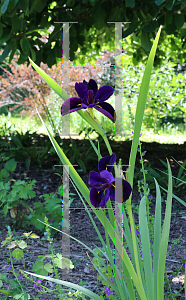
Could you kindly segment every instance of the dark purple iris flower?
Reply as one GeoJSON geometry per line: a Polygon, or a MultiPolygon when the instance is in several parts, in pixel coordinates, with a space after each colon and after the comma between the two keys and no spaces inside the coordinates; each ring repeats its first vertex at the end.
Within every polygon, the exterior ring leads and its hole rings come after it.
{"type": "MultiPolygon", "coordinates": [[[[115,163],[116,159],[116,155],[114,152],[111,156],[107,156],[102,158],[99,162],[98,164],[98,168],[100,173],[94,171],[90,171],[89,176],[89,181],[88,183],[93,186],[90,191],[90,198],[91,204],[95,207],[106,207],[106,202],[108,201],[109,197],[114,200],[115,200],[115,185],[112,183],[116,180],[115,179],[110,172],[111,172],[113,168],[113,164],[115,163]]],[[[126,201],[129,197],[130,195],[132,190],[131,186],[126,180],[122,179],[123,193],[123,199],[121,200],[126,201]]]]}
{"type": "Polygon", "coordinates": [[[104,102],[114,93],[114,89],[110,86],[108,85],[102,86],[98,91],[98,87],[96,81],[92,79],[91,79],[87,83],[84,79],[82,84],[82,82],[78,83],[76,81],[75,88],[75,89],[79,97],[72,97],[64,101],[64,102],[61,108],[61,115],[63,116],[69,113],[82,109],[91,108],[95,107],[94,108],[102,113],[107,117],[113,122],[115,122],[116,117],[114,108],[108,103],[104,102]]]}

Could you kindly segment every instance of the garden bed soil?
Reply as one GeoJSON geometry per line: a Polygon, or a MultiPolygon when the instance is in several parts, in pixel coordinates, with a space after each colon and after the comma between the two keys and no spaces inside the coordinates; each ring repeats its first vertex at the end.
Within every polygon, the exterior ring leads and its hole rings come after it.
{"type": "MultiPolygon", "coordinates": [[[[182,266],[184,257],[186,256],[186,218],[185,207],[178,202],[177,200],[173,199],[173,204],[169,242],[169,247],[174,244],[177,239],[181,236],[177,245],[173,246],[166,261],[166,271],[168,275],[174,275],[170,284],[176,299],[185,299],[183,286],[184,278],[184,270],[182,269],[179,274],[175,276],[174,272],[182,266]],[[179,293],[180,288],[182,288],[181,292],[179,293]]],[[[56,192],[60,179],[55,173],[60,172],[58,167],[52,168],[56,162],[55,158],[50,157],[50,161],[45,160],[41,169],[34,166],[27,171],[24,164],[20,162],[13,175],[16,180],[26,178],[36,180],[36,198],[29,200],[28,205],[34,208],[33,203],[37,201],[39,196],[47,193],[56,192]]],[[[70,245],[70,256],[75,266],[69,273],[70,277],[69,281],[79,284],[82,279],[83,286],[89,288],[97,294],[102,291],[104,286],[101,285],[101,280],[97,286],[97,272],[92,269],[92,264],[90,260],[94,257],[87,249],[72,239],[70,245]]],[[[70,182],[70,192],[76,193],[73,203],[74,210],[70,211],[70,234],[93,249],[97,246],[102,247],[97,234],[89,218],[87,211],[85,211],[82,203],[78,203],[80,199],[70,182]]],[[[185,159],[185,145],[160,145],[155,143],[149,144],[143,143],[142,147],[142,151],[146,150],[145,159],[151,163],[151,167],[160,167],[159,157],[164,160],[168,157],[173,171],[173,174],[177,172],[177,166],[172,159],[172,155],[176,159],[182,163],[185,159]]],[[[31,270],[33,261],[34,263],[39,255],[43,255],[49,252],[49,241],[43,240],[38,230],[34,230],[34,228],[16,228],[14,235],[18,238],[25,232],[32,231],[40,236],[40,239],[28,240],[28,247],[25,253],[25,267],[27,271],[31,270]]],[[[113,148],[113,152],[117,153],[117,157],[122,157],[122,163],[127,164],[130,151],[130,142],[120,149],[117,142],[113,148]]],[[[33,288],[33,284],[27,287],[32,299],[33,296],[43,300],[52,299],[60,299],[55,295],[43,294],[40,293],[37,288],[33,288]]],[[[0,273],[6,272],[7,264],[6,250],[3,246],[0,250],[0,273]]],[[[1,238],[0,236],[1,243],[7,236],[6,224],[11,226],[11,218],[5,219],[1,216],[1,238]]],[[[53,247],[60,253],[62,248],[62,236],[58,232],[54,237],[53,247]]],[[[133,192],[132,203],[134,208],[139,204],[140,196],[135,185],[133,192]]],[[[91,214],[100,232],[104,239],[104,228],[92,211],[91,214]]],[[[15,261],[15,269],[23,269],[23,260],[15,261]]],[[[51,289],[55,284],[51,282],[44,281],[41,283],[51,289]]],[[[87,185],[88,183],[88,174],[79,173],[87,185]]],[[[153,197],[151,205],[151,213],[154,214],[155,204],[155,197],[153,197]]],[[[186,192],[178,195],[186,203],[186,192]]],[[[162,202],[162,219],[164,218],[165,206],[165,202],[162,202]]],[[[9,284],[4,283],[1,289],[7,289],[11,288],[9,284]]],[[[138,216],[135,209],[134,213],[136,224],[138,223],[138,216]]],[[[168,289],[166,299],[175,299],[169,296],[168,289]]],[[[3,299],[3,293],[0,292],[0,299],[3,299]]],[[[103,149],[102,154],[104,156],[109,154],[104,153],[105,149],[103,149]]],[[[98,171],[94,164],[92,170],[98,171]]],[[[62,279],[62,272],[59,271],[60,278],[62,279]]],[[[13,278],[10,273],[8,278],[13,278]]],[[[82,147],[82,142],[78,146],[82,147]]],[[[105,294],[105,299],[108,299],[105,294]]]]}

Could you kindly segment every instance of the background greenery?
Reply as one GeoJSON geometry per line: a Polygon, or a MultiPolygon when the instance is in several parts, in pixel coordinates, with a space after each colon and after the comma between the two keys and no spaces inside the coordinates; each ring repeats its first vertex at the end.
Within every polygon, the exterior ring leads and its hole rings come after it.
{"type": "Polygon", "coordinates": [[[122,0],[118,1],[112,0],[62,0],[58,1],[48,0],[2,0],[0,4],[0,44],[3,50],[1,62],[10,54],[10,62],[16,53],[19,55],[18,64],[22,64],[27,61],[29,55],[38,66],[42,62],[47,64],[50,67],[60,60],[62,55],[62,26],[61,22],[79,22],[74,24],[70,23],[70,60],[81,64],[87,58],[93,62],[96,56],[103,47],[107,47],[110,51],[114,49],[115,29],[115,24],[107,22],[123,22],[123,38],[129,37],[127,47],[128,51],[132,53],[134,64],[146,59],[152,45],[152,39],[154,39],[159,26],[163,26],[154,64],[161,64],[167,51],[164,43],[166,38],[170,49],[168,57],[172,57],[173,52],[176,60],[180,60],[183,63],[186,56],[184,48],[185,44],[186,28],[185,24],[186,8],[184,0],[153,0],[149,2],[148,0],[122,0]],[[179,39],[179,43],[175,42],[179,39]]]}
{"type": "MultiPolygon", "coordinates": [[[[145,141],[151,141],[156,140],[163,142],[183,142],[185,131],[186,109],[185,82],[186,78],[185,71],[177,72],[178,65],[166,59],[159,68],[154,68],[151,78],[151,83],[145,113],[143,124],[143,137],[145,141]],[[170,140],[170,135],[172,136],[170,140]]],[[[117,138],[124,139],[131,139],[134,126],[134,119],[139,90],[144,70],[144,64],[140,63],[137,67],[132,64],[132,58],[122,54],[122,56],[117,56],[116,62],[120,69],[120,75],[117,76],[116,85],[123,89],[122,109],[123,131],[123,136],[117,138]],[[120,82],[123,82],[123,86],[120,86],[120,82]]],[[[20,109],[8,113],[7,106],[3,106],[0,111],[2,115],[0,122],[2,126],[6,123],[9,128],[11,124],[11,130],[25,131],[29,130],[36,131],[43,133],[44,131],[37,116],[31,118],[24,114],[20,117],[20,109]]],[[[54,132],[62,133],[62,119],[60,113],[62,102],[60,98],[51,89],[44,98],[53,122],[48,120],[48,124],[54,132]]],[[[107,84],[114,86],[113,65],[113,53],[110,53],[105,65],[96,75],[102,85],[107,84]]],[[[70,114],[71,126],[71,133],[81,134],[85,129],[90,131],[90,125],[89,127],[77,113],[70,114]]],[[[102,124],[108,134],[114,136],[114,127],[111,121],[95,110],[95,115],[102,124]]],[[[106,101],[115,106],[115,95],[106,101]]],[[[74,93],[74,84],[70,89],[74,93]]],[[[45,114],[45,121],[47,121],[48,114],[45,114]]],[[[76,78],[75,76],[74,83],[76,78]]]]}

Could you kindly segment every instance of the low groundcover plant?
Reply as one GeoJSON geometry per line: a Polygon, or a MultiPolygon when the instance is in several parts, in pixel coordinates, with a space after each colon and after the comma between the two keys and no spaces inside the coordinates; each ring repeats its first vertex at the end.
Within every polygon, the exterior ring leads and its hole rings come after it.
{"type": "MultiPolygon", "coordinates": [[[[113,122],[117,121],[117,117],[112,106],[105,102],[113,93],[113,89],[108,86],[103,86],[98,90],[97,85],[92,78],[88,82],[76,83],[75,87],[79,97],[74,97],[70,98],[62,88],[34,63],[30,60],[33,66],[36,70],[49,85],[64,101],[61,110],[62,115],[75,112],[75,111],[93,127],[103,138],[108,149],[109,155],[102,158],[98,142],[98,150],[90,138],[89,139],[98,157],[98,165],[99,173],[93,170],[89,173],[89,182],[93,187],[89,190],[68,159],[46,126],[45,126],[51,141],[63,165],[69,166],[69,173],[73,185],[77,188],[77,192],[81,199],[103,246],[99,250],[109,263],[110,267],[109,272],[106,272],[93,261],[94,268],[98,271],[105,285],[104,292],[110,299],[121,299],[164,300],[164,283],[165,263],[168,244],[170,226],[172,202],[172,176],[170,166],[167,160],[168,170],[168,187],[165,216],[162,228],[161,225],[161,198],[160,187],[155,179],[156,191],[156,205],[153,232],[153,244],[151,240],[147,215],[148,204],[146,200],[148,193],[142,197],[139,207],[139,226],[137,232],[133,216],[131,202],[134,172],[134,169],[140,134],[153,64],[161,29],[161,27],[157,34],[150,53],[142,81],[136,110],[134,131],[129,163],[129,167],[125,177],[122,174],[120,161],[116,165],[116,155],[113,153],[104,130],[97,121],[93,114],[93,107],[101,112],[113,122]],[[105,228],[106,244],[104,241],[87,207],[86,201],[105,228]],[[109,235],[115,246],[115,253],[114,257],[110,246],[109,235]],[[126,247],[123,247],[123,235],[125,239],[126,247]],[[123,218],[123,230],[121,235],[122,224],[121,217],[123,218]],[[111,174],[113,169],[115,172],[115,177],[111,174]],[[108,217],[105,215],[108,208],[108,217]],[[114,200],[114,205],[111,199],[114,200]],[[86,202],[82,199],[85,198],[86,202]]],[[[36,274],[25,272],[36,277],[54,282],[79,291],[93,299],[98,300],[103,298],[90,290],[81,286],[62,280],[36,274]]],[[[76,239],[71,237],[89,250],[105,270],[108,270],[103,258],[97,252],[76,239]]]]}

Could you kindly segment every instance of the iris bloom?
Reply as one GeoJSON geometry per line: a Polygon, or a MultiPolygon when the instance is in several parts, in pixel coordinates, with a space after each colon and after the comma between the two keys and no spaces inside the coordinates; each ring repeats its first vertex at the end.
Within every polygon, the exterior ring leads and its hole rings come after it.
{"type": "Polygon", "coordinates": [[[88,109],[90,114],[92,115],[92,109],[93,107],[97,110],[104,114],[107,117],[113,122],[115,122],[115,118],[116,118],[114,109],[110,104],[105,102],[114,92],[114,89],[110,86],[108,85],[102,86],[98,91],[98,87],[96,81],[90,78],[89,82],[84,81],[79,83],[76,82],[75,87],[75,89],[79,97],[72,97],[64,101],[64,102],[61,108],[61,115],[63,116],[69,113],[83,109],[89,108],[88,109]]]}
{"type": "MultiPolygon", "coordinates": [[[[108,201],[109,197],[114,200],[115,200],[115,185],[112,183],[116,180],[115,179],[110,172],[112,171],[114,163],[115,163],[116,159],[116,155],[114,152],[111,156],[107,156],[102,158],[99,162],[98,164],[98,168],[100,173],[94,171],[90,171],[89,176],[89,181],[88,183],[93,186],[90,191],[90,198],[91,204],[95,207],[106,207],[106,202],[108,201]]],[[[123,193],[122,201],[126,201],[129,197],[130,195],[132,190],[131,186],[126,180],[122,179],[123,193]]]]}

